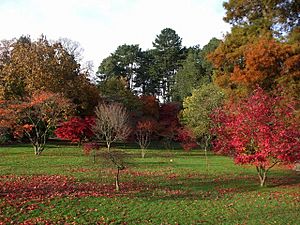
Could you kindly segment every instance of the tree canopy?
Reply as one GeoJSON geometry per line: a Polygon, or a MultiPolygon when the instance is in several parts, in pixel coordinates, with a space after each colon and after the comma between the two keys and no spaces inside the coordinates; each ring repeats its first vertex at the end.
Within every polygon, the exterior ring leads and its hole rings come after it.
{"type": "Polygon", "coordinates": [[[75,59],[75,55],[71,55],[72,51],[64,48],[63,44],[58,41],[51,42],[47,40],[45,36],[41,36],[38,40],[32,41],[27,35],[20,38],[7,41],[2,41],[1,46],[2,50],[0,54],[0,99],[10,100],[11,99],[21,99],[34,93],[41,90],[48,91],[55,93],[63,93],[66,97],[71,99],[78,107],[78,113],[86,113],[97,104],[93,99],[99,98],[95,94],[95,87],[90,83],[88,77],[90,72],[81,70],[81,65],[75,59]]]}

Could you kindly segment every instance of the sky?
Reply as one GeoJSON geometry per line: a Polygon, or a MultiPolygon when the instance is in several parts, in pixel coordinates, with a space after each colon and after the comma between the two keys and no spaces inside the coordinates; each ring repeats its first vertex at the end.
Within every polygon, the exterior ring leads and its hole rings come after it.
{"type": "Polygon", "coordinates": [[[42,34],[46,36],[48,40],[56,40],[60,38],[67,38],[80,43],[81,46],[84,50],[82,54],[83,61],[92,61],[95,72],[102,60],[107,57],[116,50],[119,45],[126,44],[139,44],[143,50],[152,48],[152,43],[160,32],[165,28],[173,28],[182,39],[183,46],[190,46],[199,45],[202,47],[209,42],[212,37],[222,38],[231,27],[222,20],[225,13],[222,4],[223,0],[0,0],[0,17],[1,25],[0,40],[7,39],[17,38],[23,35],[29,35],[34,40],[42,34]]]}

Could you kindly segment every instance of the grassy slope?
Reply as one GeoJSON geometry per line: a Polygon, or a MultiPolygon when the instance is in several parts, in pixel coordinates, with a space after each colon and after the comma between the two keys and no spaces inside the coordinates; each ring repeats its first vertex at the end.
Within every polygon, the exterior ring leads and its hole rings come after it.
{"type": "MultiPolygon", "coordinates": [[[[110,197],[71,197],[67,195],[50,199],[46,201],[31,200],[25,203],[21,207],[13,204],[8,204],[6,198],[0,197],[0,221],[20,222],[34,218],[41,218],[57,224],[76,222],[80,224],[92,224],[98,222],[117,224],[123,223],[134,224],[285,224],[300,224],[300,174],[280,168],[274,168],[269,175],[268,186],[264,188],[258,187],[258,180],[254,168],[237,166],[233,164],[231,159],[219,156],[209,155],[209,166],[207,170],[202,152],[196,150],[190,153],[186,153],[179,150],[170,151],[162,150],[152,150],[148,152],[145,159],[139,159],[139,150],[129,149],[130,157],[127,170],[123,172],[121,179],[123,183],[131,183],[142,186],[136,191],[127,190],[116,196],[113,192],[110,197]],[[31,209],[27,209],[31,205],[36,205],[31,209]]],[[[76,178],[77,182],[113,183],[113,170],[107,168],[103,162],[97,161],[94,165],[91,158],[83,155],[81,150],[76,147],[65,147],[51,146],[40,156],[35,156],[32,149],[27,146],[0,147],[0,176],[14,174],[18,176],[36,175],[50,175],[57,174],[76,178]]],[[[3,177],[0,182],[4,182],[3,177]]]]}

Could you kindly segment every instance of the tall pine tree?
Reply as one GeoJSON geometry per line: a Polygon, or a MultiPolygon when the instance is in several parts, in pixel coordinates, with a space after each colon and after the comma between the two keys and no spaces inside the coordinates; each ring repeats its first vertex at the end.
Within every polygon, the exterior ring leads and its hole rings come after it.
{"type": "Polygon", "coordinates": [[[182,56],[182,40],[174,30],[169,28],[164,28],[161,32],[156,38],[153,43],[154,51],[155,63],[157,67],[157,71],[159,76],[161,95],[163,102],[171,102],[171,93],[174,82],[174,76],[178,70],[180,64],[180,60],[182,56]]]}

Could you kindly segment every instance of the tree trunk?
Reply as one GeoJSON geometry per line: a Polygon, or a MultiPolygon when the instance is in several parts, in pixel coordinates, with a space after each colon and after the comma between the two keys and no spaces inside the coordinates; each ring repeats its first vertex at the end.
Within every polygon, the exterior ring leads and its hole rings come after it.
{"type": "Polygon", "coordinates": [[[264,172],[262,176],[261,178],[260,176],[260,185],[261,187],[265,186],[266,178],[266,172],[264,172]]]}
{"type": "Polygon", "coordinates": [[[260,187],[264,187],[266,182],[267,173],[268,169],[267,171],[265,168],[261,166],[259,167],[257,166],[256,168],[257,170],[260,182],[260,187]]]}
{"type": "Polygon", "coordinates": [[[38,143],[37,143],[33,144],[33,146],[35,155],[40,155],[44,149],[44,146],[38,143]]]}
{"type": "Polygon", "coordinates": [[[93,163],[97,162],[96,161],[96,152],[97,151],[93,150],[93,163]]]}
{"type": "Polygon", "coordinates": [[[208,157],[207,153],[208,143],[210,139],[210,138],[209,134],[208,136],[205,136],[205,147],[204,152],[205,150],[205,155],[206,169],[207,173],[209,170],[208,157]]]}
{"type": "Polygon", "coordinates": [[[142,147],[141,152],[142,158],[145,158],[145,149],[143,148],[142,147]]]}
{"type": "Polygon", "coordinates": [[[37,145],[33,145],[35,155],[39,155],[38,152],[38,146],[37,145]]]}
{"type": "Polygon", "coordinates": [[[109,142],[107,142],[107,147],[109,153],[110,151],[111,143],[109,142]]]}
{"type": "Polygon", "coordinates": [[[118,166],[117,171],[117,173],[115,179],[115,187],[117,192],[121,191],[120,190],[119,179],[119,174],[120,170],[118,166]]]}

